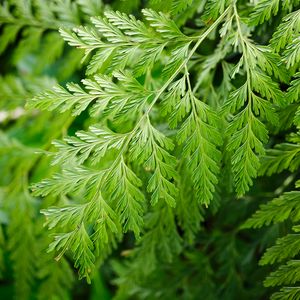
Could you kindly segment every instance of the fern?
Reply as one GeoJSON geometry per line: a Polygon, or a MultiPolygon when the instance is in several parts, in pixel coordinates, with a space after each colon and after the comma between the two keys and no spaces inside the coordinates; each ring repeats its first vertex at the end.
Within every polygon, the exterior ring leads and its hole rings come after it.
{"type": "Polygon", "coordinates": [[[297,34],[299,27],[300,14],[299,10],[296,10],[283,18],[283,22],[279,25],[273,36],[274,37],[270,40],[272,45],[277,51],[283,48],[292,41],[292,40],[294,33],[297,34]]]}
{"type": "MultiPolygon", "coordinates": [[[[231,113],[227,130],[229,141],[227,148],[232,155],[232,166],[237,194],[241,196],[248,191],[258,173],[260,165],[259,159],[265,152],[263,145],[268,141],[268,132],[264,122],[276,125],[278,121],[274,107],[283,105],[283,93],[274,77],[286,83],[289,77],[283,65],[278,63],[280,57],[270,47],[256,45],[248,36],[250,31],[240,18],[236,4],[231,4],[227,9],[224,1],[220,16],[216,14],[214,23],[198,37],[183,34],[173,21],[162,13],[158,13],[150,9],[142,10],[146,23],[119,12],[106,11],[103,18],[92,18],[94,27],[79,27],[72,30],[62,30],[61,34],[71,45],[85,50],[85,57],[92,55],[87,74],[104,71],[108,63],[107,75],[95,75],[93,79],[82,79],[84,88],[76,84],[67,84],[67,91],[61,86],[34,98],[29,102],[29,106],[45,109],[57,109],[62,112],[72,109],[74,115],[80,114],[89,107],[92,114],[111,120],[118,126],[128,120],[130,130],[122,133],[117,130],[108,135],[100,133],[108,131],[98,124],[99,134],[95,134],[94,127],[91,133],[77,132],[78,138],[66,138],[67,144],[56,142],[59,151],[53,161],[57,163],[96,164],[112,149],[116,152],[109,167],[100,171],[101,182],[94,179],[97,173],[87,169],[81,175],[72,172],[73,185],[68,178],[69,171],[36,185],[37,194],[63,193],[82,190],[87,195],[94,184],[117,206],[113,207],[121,221],[124,231],[133,230],[138,237],[142,223],[144,197],[140,189],[145,181],[138,178],[135,173],[139,165],[151,173],[147,186],[147,192],[152,194],[150,204],[155,205],[163,198],[171,207],[175,206],[178,189],[177,185],[176,156],[172,155],[173,143],[161,132],[154,127],[152,114],[161,99],[163,114],[169,115],[169,126],[177,131],[177,138],[182,158],[192,172],[193,188],[201,204],[209,205],[213,198],[219,178],[221,159],[221,153],[219,149],[223,142],[220,133],[221,120],[210,106],[198,99],[193,90],[188,68],[198,47],[217,26],[222,21],[233,23],[236,27],[235,31],[222,27],[221,34],[222,38],[228,30],[234,49],[241,52],[242,56],[232,72],[233,77],[238,73],[245,74],[245,83],[231,92],[222,109],[223,114],[231,113]],[[165,81],[158,90],[150,90],[141,83],[141,75],[149,73],[149,69],[162,62],[163,56],[168,63],[162,73],[165,81]],[[132,168],[126,162],[127,151],[133,164],[132,168]],[[125,68],[133,69],[132,73],[125,68]]],[[[208,11],[212,17],[215,3],[211,2],[208,11]]],[[[77,170],[85,170],[79,165],[77,170]]],[[[227,48],[224,55],[231,49],[227,48]]]]}
{"type": "Polygon", "coordinates": [[[172,10],[170,11],[174,14],[177,14],[185,10],[190,6],[193,4],[193,0],[184,1],[182,0],[173,0],[172,6],[172,10]]]}
{"type": "MultiPolygon", "coordinates": [[[[299,247],[299,236],[296,232],[277,239],[276,244],[267,250],[260,261],[261,265],[279,263],[288,260],[286,264],[281,266],[267,277],[264,283],[265,286],[272,286],[293,285],[299,281],[298,274],[298,260],[290,260],[299,255],[300,248],[299,247]]],[[[293,222],[298,222],[300,217],[299,212],[300,212],[299,203],[299,191],[291,191],[293,192],[288,192],[266,204],[262,205],[258,211],[242,226],[246,229],[251,227],[256,228],[273,223],[277,223],[285,221],[289,219],[293,222]]],[[[281,291],[273,294],[271,299],[277,299],[277,297],[288,298],[294,293],[298,294],[298,289],[296,286],[293,290],[288,287],[283,287],[281,291]]],[[[297,226],[293,226],[293,230],[297,232],[299,231],[297,226]]],[[[272,169],[276,172],[280,172],[283,169],[272,169]]],[[[292,166],[294,161],[288,160],[289,164],[292,166]]]]}
{"type": "Polygon", "coordinates": [[[291,171],[296,171],[299,165],[298,159],[299,160],[298,154],[299,148],[299,144],[286,143],[282,143],[284,144],[279,144],[274,147],[274,149],[269,149],[266,156],[262,157],[262,165],[260,171],[263,174],[267,173],[269,175],[283,171],[284,169],[288,169],[291,171]]]}
{"type": "Polygon", "coordinates": [[[33,199],[30,198],[24,199],[22,194],[15,194],[15,208],[11,212],[10,217],[18,220],[18,222],[11,223],[8,229],[10,237],[14,236],[9,240],[9,244],[8,246],[11,252],[11,259],[14,269],[16,289],[17,293],[16,294],[19,299],[27,299],[30,293],[31,288],[33,284],[33,280],[35,265],[35,261],[37,257],[37,250],[32,246],[34,243],[34,229],[33,225],[30,221],[32,214],[30,203],[33,199]],[[23,230],[16,230],[20,228],[21,226],[23,230]],[[24,200],[29,203],[24,204],[24,200]]]}
{"type": "Polygon", "coordinates": [[[263,265],[277,262],[281,262],[286,259],[295,257],[299,252],[300,251],[299,244],[300,243],[298,234],[289,234],[277,240],[275,245],[270,248],[267,249],[267,250],[261,259],[260,264],[263,265]],[[281,252],[284,247],[286,250],[285,252],[281,252]]]}
{"type": "MultiPolygon", "coordinates": [[[[273,294],[271,299],[299,299],[299,287],[294,285],[299,282],[298,269],[298,260],[292,259],[299,255],[299,247],[298,224],[292,227],[294,232],[278,238],[275,245],[267,249],[260,261],[261,265],[270,264],[281,263],[285,262],[269,275],[264,282],[264,286],[283,286],[280,291],[273,294]]],[[[283,56],[282,61],[288,69],[293,69],[292,74],[294,77],[290,84],[286,94],[287,98],[286,105],[290,106],[294,105],[296,109],[292,109],[295,116],[291,115],[292,123],[298,127],[299,123],[298,118],[299,103],[298,90],[298,75],[295,71],[298,67],[299,63],[297,39],[293,34],[299,32],[299,10],[287,15],[278,27],[271,40],[271,44],[278,52],[282,50],[283,56]]],[[[294,223],[299,222],[299,191],[290,191],[283,194],[279,197],[261,206],[259,210],[243,225],[247,228],[252,227],[259,227],[290,220],[294,223]]],[[[297,172],[299,165],[298,159],[299,131],[291,133],[286,139],[286,142],[277,145],[272,149],[267,150],[266,154],[262,158],[262,164],[260,173],[270,175],[287,170],[293,173],[297,172]]],[[[285,187],[285,183],[278,190],[280,193],[285,187]]],[[[298,187],[297,181],[295,186],[298,187]]]]}
{"type": "Polygon", "coordinates": [[[35,94],[40,92],[43,90],[51,88],[55,84],[55,80],[47,77],[34,78],[30,78],[18,77],[12,75],[8,75],[0,78],[0,87],[2,91],[0,101],[0,107],[2,108],[11,109],[23,106],[26,99],[32,98],[35,94]]]}
{"type": "Polygon", "coordinates": [[[64,56],[65,61],[58,77],[61,79],[65,79],[77,69],[83,53],[71,50],[66,56],[64,43],[59,34],[58,30],[61,26],[70,27],[83,23],[90,22],[90,15],[96,13],[101,13],[103,8],[100,1],[79,1],[73,2],[69,0],[52,0],[47,2],[39,0],[32,1],[22,0],[8,0],[3,2],[0,7],[0,27],[2,28],[0,42],[0,54],[6,53],[10,51],[10,46],[14,48],[13,54],[10,58],[11,63],[17,66],[24,60],[24,57],[31,57],[33,53],[36,62],[35,73],[40,73],[51,65],[59,58],[64,56]],[[82,12],[85,14],[83,19],[82,12]]]}
{"type": "MultiPolygon", "coordinates": [[[[112,73],[117,83],[108,76],[95,75],[94,80],[86,79],[82,81],[85,86],[85,91],[78,85],[70,84],[67,91],[60,87],[34,98],[29,105],[35,107],[65,110],[73,108],[74,114],[80,114],[89,104],[93,113],[102,114],[104,118],[108,116],[119,123],[124,121],[124,116],[134,113],[142,116],[136,120],[132,130],[124,134],[112,133],[107,135],[102,126],[91,128],[91,133],[78,132],[77,136],[81,139],[66,138],[67,144],[56,143],[60,150],[54,162],[75,162],[81,164],[93,155],[91,162],[95,163],[113,147],[118,153],[109,168],[100,171],[101,181],[97,180],[97,186],[114,204],[113,208],[121,222],[124,231],[131,230],[138,236],[141,229],[144,197],[139,188],[142,183],[125,161],[124,155],[128,150],[132,161],[153,172],[149,180],[147,191],[152,194],[150,204],[155,205],[162,198],[171,206],[175,206],[177,193],[176,180],[176,158],[169,153],[174,147],[172,142],[152,125],[150,114],[156,103],[178,74],[185,72],[183,80],[188,82],[188,89],[182,99],[184,107],[179,102],[177,108],[179,117],[174,126],[186,115],[181,113],[182,109],[190,114],[186,119],[178,133],[179,143],[187,142],[183,150],[183,155],[190,160],[189,164],[193,171],[193,179],[200,201],[207,205],[212,198],[219,168],[220,156],[217,146],[221,144],[221,137],[217,134],[218,119],[206,104],[200,102],[193,94],[187,74],[187,64],[200,44],[222,19],[225,12],[214,25],[205,32],[189,51],[188,47],[194,39],[181,33],[175,24],[164,15],[150,10],[144,10],[143,12],[151,28],[132,17],[116,12],[105,12],[105,18],[92,19],[96,29],[83,28],[75,29],[74,33],[63,31],[62,35],[69,41],[71,45],[84,48],[88,53],[105,45],[115,50],[111,53],[112,67],[117,68],[124,68],[128,59],[137,51],[137,53],[145,51],[144,45],[151,44],[161,50],[168,45],[163,41],[167,38],[170,44],[175,39],[187,43],[186,50],[177,56],[173,66],[171,57],[172,75],[158,91],[149,91],[127,71],[112,73]],[[198,130],[194,136],[191,131],[195,125],[198,130]],[[211,139],[208,134],[209,129],[213,134],[211,139]],[[202,144],[201,148],[195,146],[199,143],[202,144]]],[[[69,180],[69,171],[62,176],[57,174],[53,179],[44,181],[34,187],[38,194],[45,195],[51,193],[59,194],[71,191],[76,186],[76,191],[93,188],[97,174],[79,167],[72,177],[73,185],[69,180]]],[[[76,243],[76,230],[66,235],[58,236],[53,248],[60,249],[76,243]]],[[[151,50],[150,57],[146,59],[146,67],[149,68],[148,60],[155,62],[157,54],[151,50]]],[[[82,269],[88,275],[92,258],[90,258],[87,268],[82,269]]]]}
{"type": "Polygon", "coordinates": [[[18,299],[65,299],[88,297],[106,299],[108,294],[105,283],[112,282],[117,285],[116,299],[199,299],[266,299],[270,292],[260,286],[265,276],[264,287],[276,287],[271,299],[299,299],[299,262],[299,191],[291,189],[292,183],[298,188],[300,110],[299,105],[299,1],[259,0],[243,1],[227,0],[189,1],[169,0],[135,1],[58,0],[44,1],[7,0],[0,5],[0,60],[3,65],[0,81],[0,169],[4,175],[0,179],[0,275],[14,278],[14,291],[18,299]],[[83,285],[73,295],[74,281],[72,264],[91,286],[83,285]],[[261,255],[260,265],[272,265],[257,272],[256,260],[261,255]],[[245,223],[248,213],[259,204],[259,210],[245,223]],[[270,226],[255,233],[245,229],[270,226]],[[112,267],[116,274],[110,271],[110,257],[114,260],[112,267]]]}
{"type": "Polygon", "coordinates": [[[270,103],[265,100],[271,100],[279,106],[282,102],[282,93],[279,89],[278,84],[272,81],[270,72],[272,72],[268,65],[273,65],[272,60],[272,55],[269,49],[255,46],[253,42],[244,35],[240,18],[237,11],[236,7],[234,7],[234,15],[237,25],[237,31],[233,36],[235,44],[239,45],[242,51],[242,56],[234,71],[234,75],[243,66],[246,73],[246,82],[240,87],[231,93],[227,101],[224,106],[223,110],[236,114],[229,123],[227,133],[230,137],[228,147],[229,151],[235,152],[232,158],[232,162],[236,185],[236,190],[239,196],[248,191],[253,182],[252,178],[257,177],[257,170],[260,165],[258,155],[264,155],[264,150],[263,145],[268,139],[266,126],[256,117],[259,115],[271,123],[277,123],[277,118],[274,109],[270,103]]]}
{"type": "Polygon", "coordinates": [[[276,15],[278,13],[280,2],[280,0],[273,0],[269,1],[265,0],[260,0],[254,9],[250,16],[250,24],[256,25],[264,22],[265,21],[270,19],[272,15],[276,15]]]}
{"type": "Polygon", "coordinates": [[[269,225],[273,222],[280,222],[284,221],[290,217],[297,222],[299,216],[297,212],[298,210],[298,205],[297,201],[299,196],[299,191],[292,191],[294,192],[289,192],[285,194],[280,197],[273,200],[267,204],[261,206],[260,210],[255,213],[252,218],[245,223],[244,227],[260,227],[264,225],[269,225]],[[281,211],[280,215],[275,213],[281,211]]]}

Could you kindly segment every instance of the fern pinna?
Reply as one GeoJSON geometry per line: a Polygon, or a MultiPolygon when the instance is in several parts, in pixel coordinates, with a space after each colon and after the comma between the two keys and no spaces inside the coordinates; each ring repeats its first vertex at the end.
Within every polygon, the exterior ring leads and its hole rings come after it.
{"type": "MultiPolygon", "coordinates": [[[[234,299],[235,290],[252,300],[256,292],[248,291],[240,278],[241,256],[255,258],[256,245],[253,241],[251,253],[247,254],[234,242],[247,243],[241,237],[247,228],[283,222],[285,231],[295,221],[291,232],[277,239],[276,245],[267,249],[260,262],[264,265],[285,262],[264,281],[265,286],[285,286],[271,295],[272,299],[300,299],[300,289],[295,286],[299,278],[300,265],[296,258],[300,251],[299,228],[298,191],[285,191],[291,183],[296,183],[299,161],[299,106],[300,17],[298,0],[270,0],[146,1],[145,8],[139,10],[140,1],[133,1],[127,9],[117,1],[112,1],[111,7],[99,1],[51,1],[50,9],[41,1],[19,1],[5,1],[0,14],[3,38],[0,43],[0,52],[7,50],[11,43],[17,44],[12,65],[18,68],[19,59],[32,53],[37,66],[32,75],[38,87],[33,89],[24,78],[4,77],[0,81],[6,100],[17,92],[29,99],[26,105],[27,111],[42,118],[44,114],[49,125],[55,117],[63,130],[55,128],[37,148],[24,145],[5,135],[0,140],[6,156],[11,148],[24,153],[23,161],[29,159],[20,172],[21,197],[13,195],[11,180],[9,194],[15,196],[15,209],[9,208],[10,219],[17,215],[21,223],[7,226],[8,237],[24,222],[28,225],[23,231],[32,232],[35,225],[25,218],[36,214],[35,200],[45,199],[46,205],[38,206],[45,217],[45,226],[52,232],[48,255],[40,264],[46,264],[55,258],[61,265],[53,264],[52,269],[69,274],[65,284],[70,288],[74,280],[66,259],[72,257],[80,278],[85,277],[89,284],[96,277],[99,267],[129,239],[130,244],[123,254],[126,258],[124,263],[112,261],[118,288],[115,299],[174,299],[178,293],[185,299],[196,299],[200,295],[206,299],[234,299]],[[276,198],[264,204],[239,230],[249,212],[235,217],[231,222],[235,228],[227,232],[226,207],[249,209],[248,198],[256,198],[255,207],[261,200],[259,176],[266,177],[284,171],[284,182],[271,193],[276,198]],[[41,77],[59,59],[69,66],[56,68],[58,85],[44,90],[52,79],[41,77]],[[197,265],[205,270],[199,289],[193,286],[193,269],[197,265]],[[173,272],[174,288],[169,289],[155,286],[166,279],[168,272],[173,272]],[[39,172],[40,160],[50,168],[47,172],[39,172]],[[81,59],[84,71],[76,71],[81,59]],[[50,54],[41,46],[51,45],[50,54]],[[75,73],[69,83],[61,82],[75,73]],[[185,280],[180,279],[182,270],[186,272],[185,280]],[[15,91],[16,81],[20,87],[15,91]],[[234,197],[240,198],[231,204],[234,197]]],[[[28,240],[21,244],[22,232],[9,243],[9,249],[36,243],[32,234],[26,234],[28,240]]],[[[17,258],[14,266],[29,270],[28,277],[20,281],[26,288],[31,285],[34,262],[19,266],[17,258]]],[[[45,287],[59,285],[47,270],[45,287]]],[[[48,243],[50,237],[46,235],[41,238],[43,245],[48,243]]],[[[266,248],[261,237],[258,252],[266,248]]],[[[59,290],[59,297],[65,297],[64,292],[59,290]]],[[[37,247],[35,255],[42,251],[37,247]]]]}

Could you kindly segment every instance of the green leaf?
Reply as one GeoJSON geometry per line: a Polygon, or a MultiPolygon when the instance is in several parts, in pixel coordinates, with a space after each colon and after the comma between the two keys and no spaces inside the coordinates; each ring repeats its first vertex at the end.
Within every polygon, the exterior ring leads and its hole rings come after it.
{"type": "Polygon", "coordinates": [[[274,147],[274,149],[268,149],[266,153],[261,160],[262,164],[261,165],[260,173],[263,174],[271,175],[275,173],[279,173],[286,169],[288,169],[293,172],[293,171],[297,170],[300,164],[300,158],[299,154],[300,150],[300,146],[298,144],[286,143],[282,143],[284,144],[279,144],[274,147]]]}
{"type": "Polygon", "coordinates": [[[79,272],[80,278],[86,277],[88,283],[91,283],[91,274],[95,267],[94,264],[95,258],[93,252],[93,244],[89,237],[83,224],[82,224],[76,229],[68,233],[59,234],[55,236],[55,240],[49,245],[48,253],[54,250],[60,251],[59,256],[55,259],[59,260],[64,253],[69,247],[73,255],[75,262],[75,267],[79,267],[79,272]]]}
{"type": "Polygon", "coordinates": [[[169,205],[174,207],[176,202],[175,197],[178,191],[172,180],[176,179],[177,173],[175,169],[176,163],[176,159],[167,150],[173,150],[174,146],[171,140],[167,138],[160,132],[151,125],[149,118],[147,118],[143,124],[142,123],[134,138],[132,139],[130,151],[132,156],[131,158],[134,162],[136,159],[139,163],[143,164],[146,170],[150,170],[154,172],[149,181],[147,191],[152,192],[151,203],[153,206],[157,203],[159,199],[164,199],[169,205]]]}
{"type": "Polygon", "coordinates": [[[280,0],[260,0],[254,7],[252,13],[251,13],[249,21],[251,25],[256,25],[261,24],[266,21],[270,19],[272,16],[277,15],[279,8],[280,0]]]}
{"type": "Polygon", "coordinates": [[[277,271],[271,273],[264,282],[264,285],[268,287],[271,286],[281,285],[286,284],[292,285],[296,283],[296,282],[300,280],[300,261],[296,260],[293,260],[286,263],[288,264],[280,266],[277,271]]]}
{"type": "Polygon", "coordinates": [[[300,10],[296,10],[296,11],[290,13],[283,18],[283,22],[281,22],[274,34],[270,42],[273,47],[277,52],[281,49],[283,48],[292,41],[293,35],[299,33],[300,29],[300,10]]]}
{"type": "Polygon", "coordinates": [[[267,249],[260,261],[260,265],[273,264],[276,262],[281,262],[286,259],[288,258],[292,258],[296,256],[300,253],[300,235],[298,234],[290,234],[278,239],[277,238],[276,245],[275,245],[267,249]]]}
{"type": "Polygon", "coordinates": [[[110,196],[113,200],[117,202],[117,211],[120,216],[120,220],[124,227],[124,232],[131,230],[134,232],[136,237],[138,237],[140,233],[143,223],[142,215],[143,213],[143,208],[144,194],[138,189],[142,184],[141,180],[137,177],[133,171],[125,164],[123,157],[119,158],[121,159],[116,160],[113,166],[108,169],[105,175],[105,185],[106,191],[110,196]]]}
{"type": "Polygon", "coordinates": [[[300,191],[293,191],[291,192],[287,192],[278,198],[276,198],[266,204],[261,205],[259,210],[249,219],[245,223],[242,227],[245,228],[259,228],[265,225],[269,225],[272,223],[277,223],[282,222],[291,217],[294,222],[300,219],[299,199],[300,195],[300,191]]]}

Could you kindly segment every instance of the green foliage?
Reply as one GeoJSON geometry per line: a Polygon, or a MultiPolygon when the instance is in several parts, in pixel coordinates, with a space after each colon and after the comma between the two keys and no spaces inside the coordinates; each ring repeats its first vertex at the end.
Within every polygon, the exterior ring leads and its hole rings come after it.
{"type": "Polygon", "coordinates": [[[297,33],[299,29],[299,14],[300,14],[299,10],[297,10],[287,15],[283,18],[282,22],[278,27],[275,32],[272,39],[270,41],[273,47],[278,51],[283,48],[292,41],[294,34],[297,35],[297,33]]]}
{"type": "MultiPolygon", "coordinates": [[[[264,282],[265,286],[289,286],[281,288],[280,292],[274,293],[270,299],[299,299],[299,287],[290,287],[299,281],[297,268],[298,260],[291,260],[298,256],[300,251],[299,246],[298,226],[293,226],[294,233],[289,234],[277,239],[276,244],[267,250],[259,262],[263,265],[285,262],[287,264],[282,265],[275,271],[270,274],[264,282]]],[[[300,208],[298,205],[299,199],[299,191],[291,191],[283,194],[278,198],[276,198],[266,204],[263,204],[257,212],[244,224],[243,228],[255,227],[259,227],[289,220],[294,223],[298,223],[300,208]]],[[[284,170],[288,170],[293,173],[297,172],[299,165],[298,159],[299,136],[299,132],[297,131],[290,134],[287,138],[287,142],[275,145],[273,149],[267,150],[266,154],[262,159],[261,174],[271,175],[275,173],[279,173],[284,170]]],[[[299,65],[299,60],[297,52],[297,43],[293,34],[299,32],[299,11],[295,11],[286,16],[275,32],[271,41],[272,46],[279,52],[283,47],[283,56],[282,60],[286,67],[297,70],[299,65]]],[[[296,110],[292,123],[298,127],[298,104],[299,100],[298,93],[298,78],[299,74],[293,71],[294,78],[291,82],[286,94],[288,100],[286,105],[296,105],[296,110]]],[[[300,186],[296,182],[296,187],[300,186]]]]}
{"type": "MultiPolygon", "coordinates": [[[[298,260],[291,260],[299,255],[300,251],[299,246],[298,226],[293,226],[294,233],[289,234],[277,239],[276,244],[267,250],[260,261],[261,265],[287,262],[270,274],[264,282],[264,286],[288,286],[283,288],[278,292],[273,294],[271,299],[299,299],[299,288],[293,286],[299,281],[297,268],[298,260]]],[[[286,105],[295,105],[296,109],[291,117],[295,126],[299,129],[298,110],[299,95],[298,80],[299,74],[296,72],[299,67],[299,57],[297,43],[297,35],[300,29],[299,22],[299,9],[283,17],[283,22],[279,25],[271,40],[271,44],[277,52],[282,52],[282,61],[288,69],[292,69],[293,78],[287,91],[286,96],[288,101],[286,105]]],[[[283,194],[279,197],[261,206],[259,210],[245,223],[244,227],[259,227],[289,220],[294,223],[298,223],[300,208],[298,205],[299,199],[299,191],[291,191],[283,194]]],[[[272,149],[267,150],[266,154],[262,160],[262,164],[260,173],[270,175],[287,170],[294,173],[298,171],[299,163],[298,151],[299,143],[299,132],[297,131],[289,135],[286,142],[277,145],[272,149]]],[[[298,186],[296,181],[296,188],[298,186]]]]}
{"type": "Polygon", "coordinates": [[[300,160],[300,109],[299,104],[300,20],[299,1],[280,0],[136,1],[115,1],[53,0],[49,1],[7,0],[0,5],[0,62],[3,66],[0,82],[0,169],[4,175],[0,179],[0,275],[14,281],[14,293],[18,299],[61,299],[86,298],[88,289],[91,298],[110,297],[108,292],[101,292],[94,287],[104,278],[117,299],[266,299],[271,293],[261,287],[281,287],[270,299],[300,299],[298,256],[300,252],[299,225],[300,216],[299,191],[292,188],[300,186],[298,175],[300,160]],[[83,285],[72,294],[74,279],[72,265],[92,287],[83,285]],[[271,270],[257,268],[256,262],[260,257],[260,265],[271,265],[271,270]],[[259,206],[258,210],[245,222],[251,212],[259,206]],[[117,290],[111,287],[110,281],[117,286],[117,290]],[[249,228],[260,229],[255,234],[249,228]]]}
{"type": "Polygon", "coordinates": [[[272,15],[276,15],[278,13],[279,7],[281,1],[279,0],[273,0],[269,1],[265,0],[260,0],[256,6],[254,7],[253,11],[250,16],[250,24],[255,25],[260,24],[270,19],[272,15]]]}

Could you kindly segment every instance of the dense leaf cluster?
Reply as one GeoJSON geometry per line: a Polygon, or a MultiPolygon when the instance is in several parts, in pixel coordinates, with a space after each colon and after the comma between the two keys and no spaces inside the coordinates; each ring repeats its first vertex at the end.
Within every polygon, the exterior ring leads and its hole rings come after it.
{"type": "Polygon", "coordinates": [[[4,176],[0,180],[0,272],[4,278],[14,278],[16,299],[70,299],[74,280],[72,265],[92,286],[92,297],[109,298],[106,288],[96,289],[103,284],[98,271],[116,287],[114,299],[267,299],[300,299],[300,264],[298,258],[300,251],[300,204],[298,170],[300,162],[300,110],[299,105],[300,83],[300,0],[208,0],[126,1],[117,1],[53,0],[49,1],[7,0],[0,5],[0,50],[3,73],[0,78],[0,168],[4,176]],[[273,265],[268,269],[259,269],[257,262],[262,265],[273,265]],[[272,291],[262,288],[262,281],[265,287],[281,287],[272,291]],[[265,226],[271,229],[250,230],[265,226]]]}

